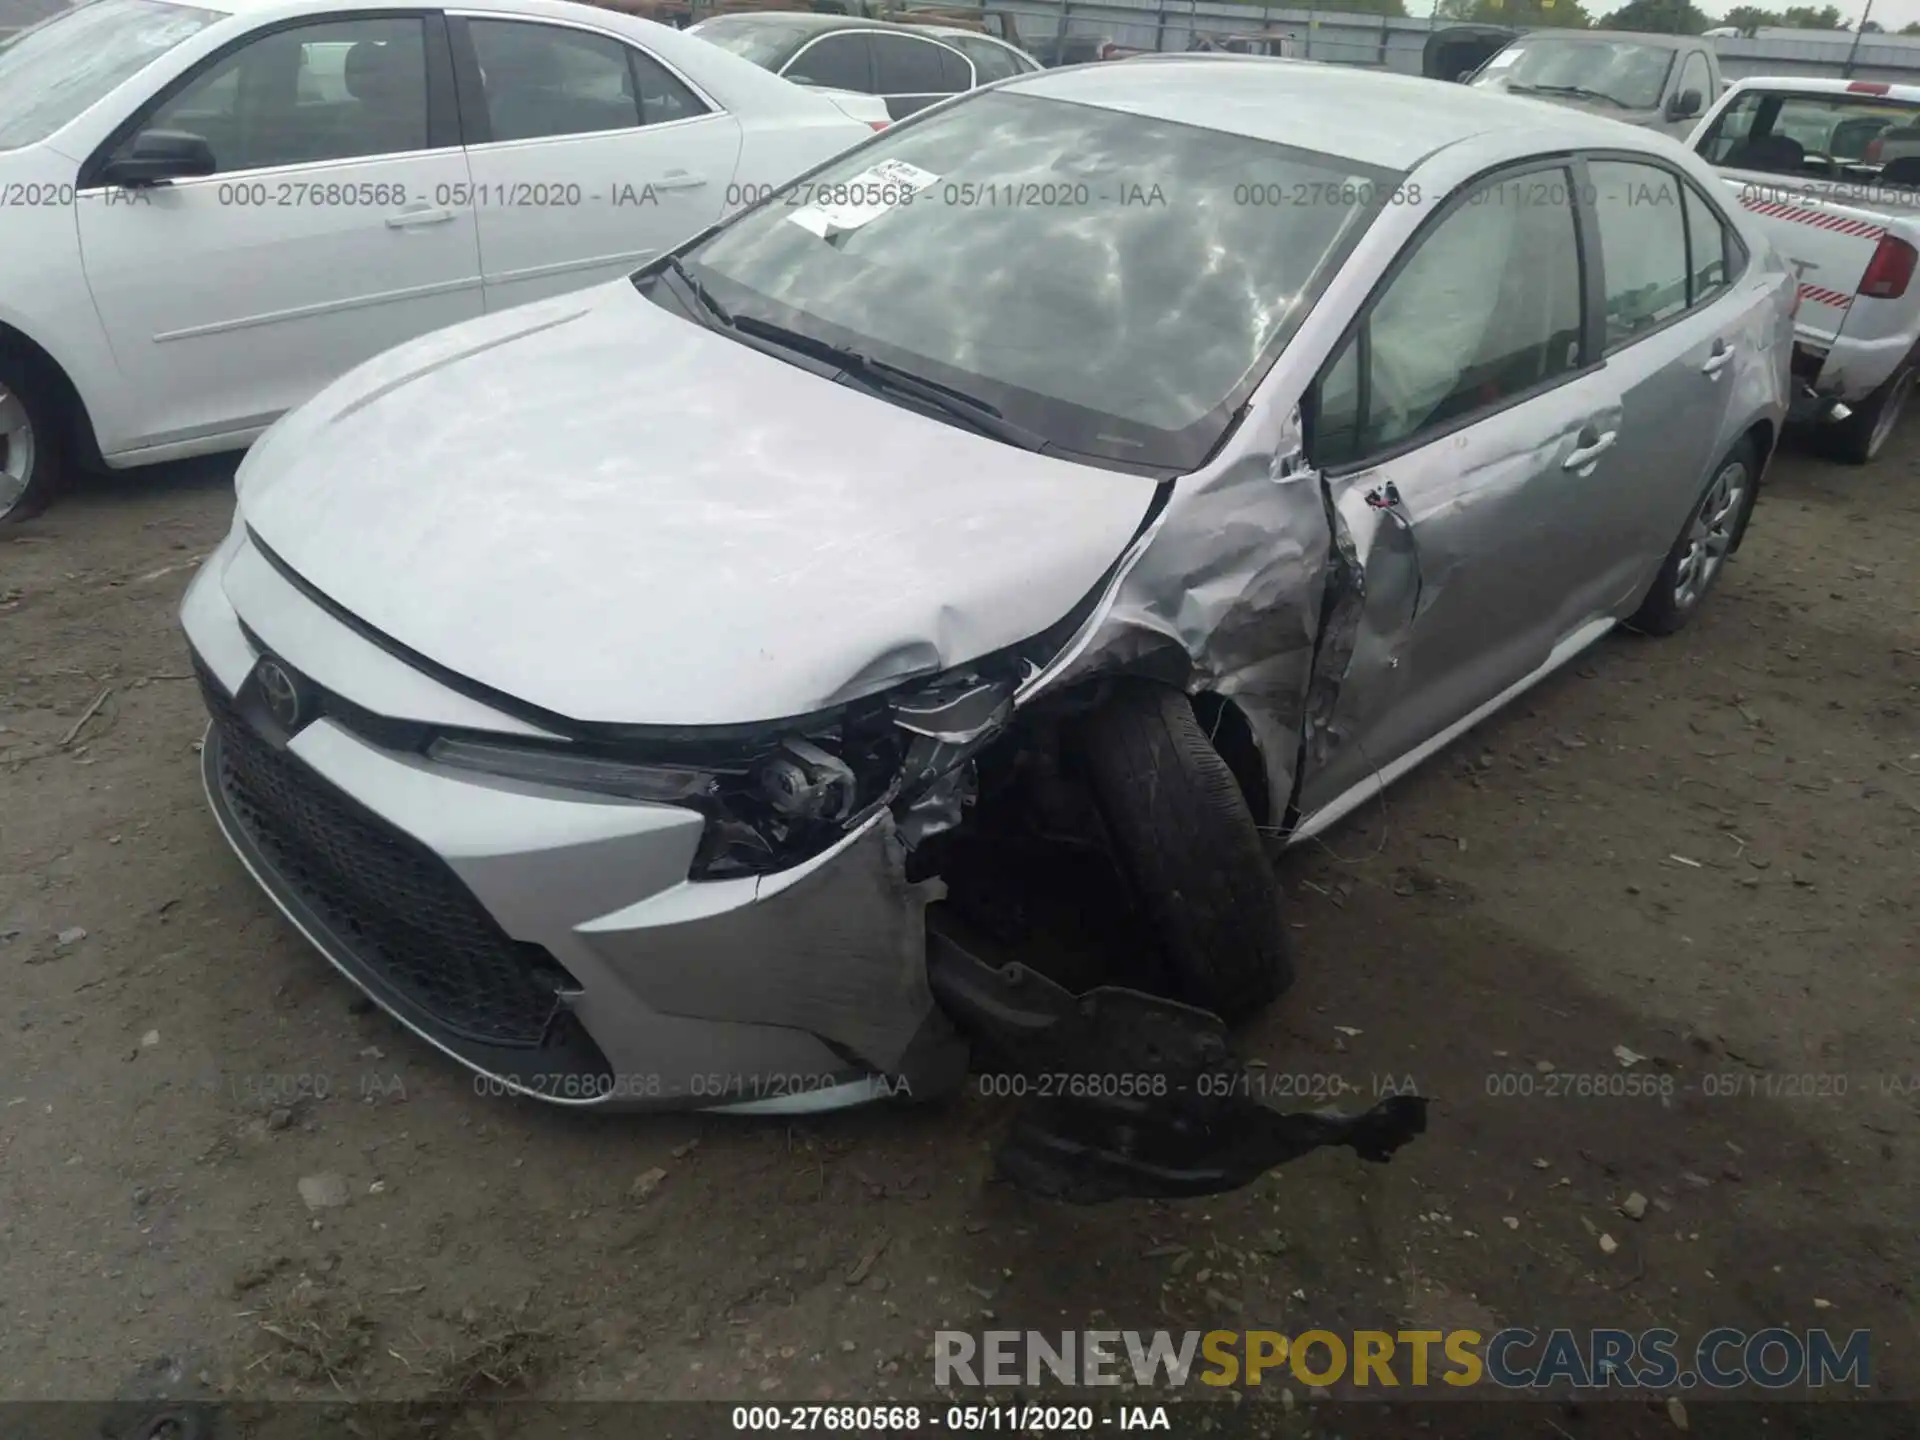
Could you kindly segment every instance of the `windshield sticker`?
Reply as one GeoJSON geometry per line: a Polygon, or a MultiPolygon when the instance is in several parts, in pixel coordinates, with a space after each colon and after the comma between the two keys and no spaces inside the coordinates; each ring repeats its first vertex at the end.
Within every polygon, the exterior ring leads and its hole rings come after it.
{"type": "Polygon", "coordinates": [[[884,160],[843,182],[810,186],[811,201],[789,213],[788,220],[822,239],[856,230],[904,205],[937,181],[940,176],[899,160],[884,160]]]}
{"type": "Polygon", "coordinates": [[[1512,49],[1508,49],[1497,53],[1486,62],[1486,69],[1491,70],[1502,69],[1512,64],[1518,57],[1519,51],[1512,49]]]}

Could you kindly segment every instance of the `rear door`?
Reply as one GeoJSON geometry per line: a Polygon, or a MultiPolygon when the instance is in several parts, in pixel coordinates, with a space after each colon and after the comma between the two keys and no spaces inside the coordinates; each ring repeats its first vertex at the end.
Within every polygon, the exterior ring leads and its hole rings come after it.
{"type": "Polygon", "coordinates": [[[1568,487],[1568,523],[1593,544],[1581,563],[1586,589],[1573,603],[1588,613],[1623,609],[1664,558],[1714,463],[1731,443],[1732,377],[1764,338],[1749,322],[1758,312],[1751,292],[1744,301],[1733,296],[1729,276],[1744,272],[1745,258],[1713,203],[1674,171],[1643,155],[1590,155],[1583,184],[1597,238],[1603,358],[1623,401],[1614,457],[1604,484],[1568,487]]]}
{"type": "Polygon", "coordinates": [[[619,277],[718,219],[741,149],[740,123],[657,57],[610,33],[584,25],[470,14],[450,21],[478,226],[487,310],[496,310],[619,277]]]}
{"type": "Polygon", "coordinates": [[[1571,173],[1556,163],[1519,167],[1468,187],[1422,228],[1322,371],[1308,402],[1310,459],[1321,471],[1366,577],[1360,631],[1317,764],[1303,782],[1301,809],[1308,814],[1427,743],[1538,670],[1595,603],[1594,573],[1608,564],[1569,507],[1582,490],[1617,483],[1620,388],[1597,354],[1571,173]]]}

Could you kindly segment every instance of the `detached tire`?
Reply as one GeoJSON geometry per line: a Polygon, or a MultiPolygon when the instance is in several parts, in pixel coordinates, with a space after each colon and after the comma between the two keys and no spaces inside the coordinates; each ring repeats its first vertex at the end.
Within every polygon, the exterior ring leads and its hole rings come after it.
{"type": "Polygon", "coordinates": [[[65,415],[57,402],[58,392],[35,366],[18,354],[0,351],[0,525],[26,520],[44,509],[64,475],[65,415]]]}
{"type": "Polygon", "coordinates": [[[1293,976],[1282,915],[1282,895],[1248,804],[1226,762],[1211,745],[1185,695],[1168,687],[1129,683],[1085,723],[1081,739],[1091,787],[1122,867],[1132,882],[1169,966],[1175,998],[1213,1011],[1230,1022],[1248,1017],[1288,988],[1293,976]]]}
{"type": "Polygon", "coordinates": [[[1912,361],[1902,365],[1852,411],[1847,420],[1822,426],[1815,432],[1819,450],[1828,458],[1855,465],[1866,465],[1877,459],[1899,424],[1920,372],[1912,361]]]}

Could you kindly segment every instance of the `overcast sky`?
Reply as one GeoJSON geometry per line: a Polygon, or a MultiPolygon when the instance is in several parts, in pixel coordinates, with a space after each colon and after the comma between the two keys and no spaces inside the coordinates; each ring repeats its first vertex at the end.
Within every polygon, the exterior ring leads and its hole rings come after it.
{"type": "MultiPolygon", "coordinates": [[[[1889,31],[1896,31],[1906,24],[1920,20],[1920,0],[1872,0],[1872,19],[1889,31]]],[[[1718,17],[1743,0],[1693,0],[1706,14],[1718,17]]],[[[1851,20],[1857,20],[1866,8],[1863,0],[1834,0],[1836,7],[1851,20]]],[[[1588,0],[1587,8],[1590,14],[1605,14],[1617,8],[1625,0],[1588,0]]],[[[1406,0],[1409,15],[1426,16],[1432,9],[1431,0],[1406,0]]],[[[1788,9],[1788,3],[1763,3],[1759,0],[1749,0],[1765,9],[1788,9]]],[[[1825,0],[1811,0],[1815,8],[1825,0]]],[[[1807,0],[1790,0],[1794,5],[1807,0]]],[[[1338,0],[1328,0],[1329,8],[1338,0]]]]}

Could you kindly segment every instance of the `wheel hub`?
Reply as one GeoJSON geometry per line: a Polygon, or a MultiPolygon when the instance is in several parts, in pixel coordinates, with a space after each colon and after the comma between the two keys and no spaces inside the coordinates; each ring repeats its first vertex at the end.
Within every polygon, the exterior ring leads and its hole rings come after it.
{"type": "Polygon", "coordinates": [[[32,424],[23,401],[4,385],[0,383],[0,519],[11,512],[24,497],[33,474],[35,455],[35,438],[32,424]]]}
{"type": "Polygon", "coordinates": [[[1747,477],[1745,465],[1737,461],[1722,467],[1689,524],[1686,547],[1677,570],[1673,594],[1676,607],[1684,611],[1694,606],[1709,589],[1729,551],[1746,493],[1747,477]]]}

